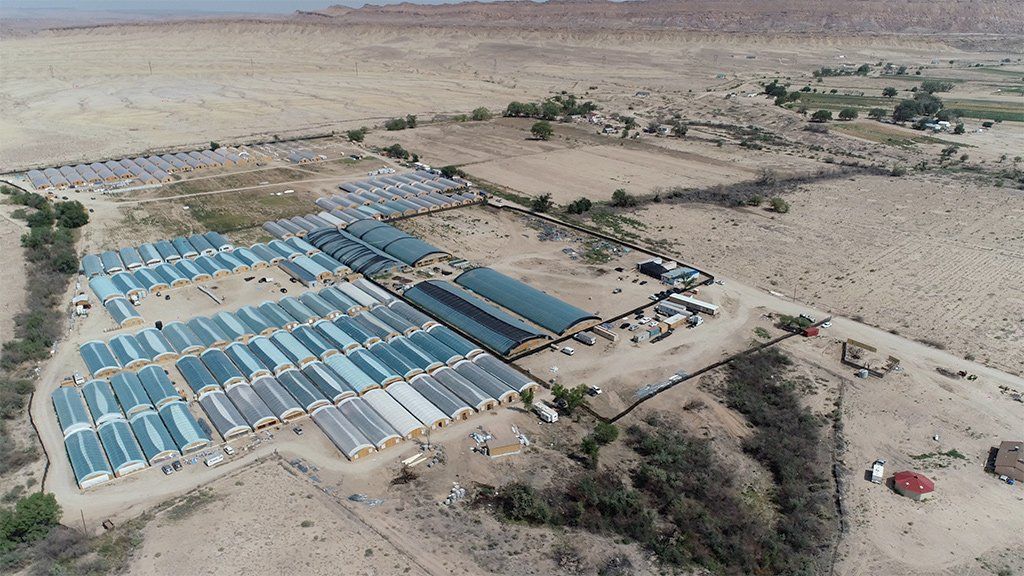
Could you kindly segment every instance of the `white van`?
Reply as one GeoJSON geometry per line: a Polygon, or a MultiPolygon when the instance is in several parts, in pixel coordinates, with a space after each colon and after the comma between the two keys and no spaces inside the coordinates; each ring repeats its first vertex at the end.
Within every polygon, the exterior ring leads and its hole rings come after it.
{"type": "Polygon", "coordinates": [[[219,464],[224,461],[224,455],[218,454],[207,458],[206,457],[205,464],[208,467],[213,467],[219,464]]]}
{"type": "Polygon", "coordinates": [[[575,351],[572,347],[565,346],[561,350],[562,353],[567,355],[570,356],[574,355],[575,351]]]}

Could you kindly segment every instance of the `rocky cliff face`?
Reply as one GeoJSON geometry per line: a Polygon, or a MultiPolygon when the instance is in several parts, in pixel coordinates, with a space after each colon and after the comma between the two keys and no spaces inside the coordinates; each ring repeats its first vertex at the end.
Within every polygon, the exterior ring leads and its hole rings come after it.
{"type": "Polygon", "coordinates": [[[346,23],[504,27],[591,29],[668,29],[721,32],[807,33],[1015,34],[1024,34],[1024,5],[1018,0],[831,0],[636,0],[621,2],[602,0],[551,0],[541,3],[524,0],[465,2],[456,4],[428,5],[406,3],[382,6],[370,5],[357,9],[334,6],[321,11],[299,13],[301,17],[346,23]]]}

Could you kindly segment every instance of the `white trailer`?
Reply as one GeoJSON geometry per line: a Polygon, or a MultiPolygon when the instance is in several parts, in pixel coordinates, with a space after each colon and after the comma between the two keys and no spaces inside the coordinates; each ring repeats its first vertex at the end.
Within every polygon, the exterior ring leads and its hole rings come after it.
{"type": "Polygon", "coordinates": [[[871,482],[878,484],[882,484],[884,479],[884,467],[887,461],[879,459],[874,462],[872,468],[871,482]]]}
{"type": "Polygon", "coordinates": [[[553,423],[558,421],[558,412],[543,402],[537,402],[532,405],[535,412],[543,422],[553,423]]]}
{"type": "Polygon", "coordinates": [[[669,296],[668,300],[673,303],[679,304],[692,311],[701,312],[713,316],[718,314],[719,306],[717,305],[702,301],[695,298],[679,294],[673,294],[669,296]]]}

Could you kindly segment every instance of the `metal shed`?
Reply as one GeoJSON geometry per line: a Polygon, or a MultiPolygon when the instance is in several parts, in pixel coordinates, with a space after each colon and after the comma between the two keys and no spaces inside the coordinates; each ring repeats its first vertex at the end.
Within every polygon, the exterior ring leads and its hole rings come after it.
{"type": "Polygon", "coordinates": [[[275,415],[283,422],[288,422],[305,415],[305,412],[299,404],[274,377],[262,377],[253,381],[252,387],[275,415]]]}
{"type": "Polygon", "coordinates": [[[161,331],[173,348],[177,351],[179,355],[192,354],[202,351],[205,347],[202,342],[189,326],[183,323],[175,321],[164,325],[161,331]]]}
{"type": "Polygon", "coordinates": [[[382,340],[386,340],[399,335],[399,332],[393,329],[389,326],[381,322],[364,312],[352,318],[354,322],[364,330],[382,340]]]}
{"type": "Polygon", "coordinates": [[[110,480],[114,475],[108,463],[97,433],[90,428],[77,431],[65,437],[65,445],[77,483],[83,490],[110,480]]]}
{"type": "Polygon", "coordinates": [[[234,247],[232,243],[219,233],[214,231],[206,233],[203,235],[207,242],[219,251],[223,252],[232,250],[234,247]]]}
{"type": "Polygon", "coordinates": [[[123,247],[118,250],[118,254],[125,267],[129,270],[133,270],[142,267],[144,264],[142,257],[137,249],[133,247],[123,247]]]}
{"type": "MultiPolygon", "coordinates": [[[[234,318],[245,326],[245,331],[251,335],[268,335],[275,331],[278,327],[273,324],[260,310],[252,306],[245,306],[234,312],[234,318]]],[[[249,340],[246,337],[245,341],[249,340]]]]}
{"type": "Polygon", "coordinates": [[[189,411],[187,405],[181,401],[172,401],[160,408],[158,412],[163,422],[182,455],[204,448],[210,444],[210,438],[202,429],[194,417],[189,411]]]}
{"type": "Polygon", "coordinates": [[[133,372],[122,372],[111,377],[110,384],[118,402],[126,417],[130,418],[135,414],[142,411],[154,409],[154,405],[150,399],[137,373],[133,372]]]}
{"type": "Polygon", "coordinates": [[[346,418],[342,414],[335,406],[329,405],[320,408],[312,414],[313,421],[317,424],[332,443],[351,461],[371,454],[374,450],[373,446],[356,426],[346,418]]]}
{"type": "Polygon", "coordinates": [[[199,398],[199,403],[214,427],[225,441],[248,433],[252,430],[246,420],[224,392],[219,390],[207,393],[199,398]]]}
{"type": "Polygon", "coordinates": [[[258,243],[253,245],[249,248],[254,254],[271,265],[275,265],[284,260],[285,258],[271,249],[266,244],[258,243]]]}
{"type": "Polygon", "coordinates": [[[94,277],[105,273],[104,268],[99,256],[92,254],[84,255],[81,261],[81,269],[86,278],[90,279],[94,277]]]}
{"type": "Polygon", "coordinates": [[[89,373],[96,378],[103,378],[121,370],[121,366],[105,343],[97,340],[93,340],[82,344],[79,348],[79,352],[84,362],[89,373]]]}
{"type": "Polygon", "coordinates": [[[376,413],[364,399],[359,397],[354,397],[345,400],[338,404],[338,409],[344,417],[348,420],[379,450],[392,446],[400,442],[403,437],[394,430],[389,423],[376,413]]]}
{"type": "Polygon", "coordinates": [[[330,402],[323,393],[298,370],[294,369],[290,369],[284,371],[277,375],[277,380],[307,412],[311,412],[321,406],[330,404],[330,402]]]}
{"type": "Polygon", "coordinates": [[[351,284],[379,302],[386,304],[391,302],[397,300],[395,296],[388,292],[377,284],[365,278],[361,277],[351,281],[351,284]]]}
{"type": "Polygon", "coordinates": [[[135,334],[135,339],[145,354],[147,358],[154,362],[161,362],[176,359],[178,355],[174,348],[161,331],[155,328],[147,328],[135,334]]]}
{"type": "Polygon", "coordinates": [[[243,375],[250,382],[257,378],[272,375],[271,370],[264,366],[245,344],[237,342],[225,347],[224,352],[231,361],[243,375]]]}
{"type": "Polygon", "coordinates": [[[188,239],[182,236],[180,236],[171,240],[172,245],[182,258],[189,259],[193,259],[199,255],[199,251],[190,243],[188,239]]]}
{"type": "Polygon", "coordinates": [[[148,366],[137,373],[140,381],[150,401],[158,409],[169,402],[181,400],[181,396],[162,367],[156,366],[148,366]]]}
{"type": "Polygon", "coordinates": [[[195,258],[194,262],[200,269],[208,273],[214,278],[219,278],[227,276],[231,274],[231,270],[216,260],[207,255],[200,255],[195,258]]]}
{"type": "Polygon", "coordinates": [[[119,272],[114,274],[110,277],[115,287],[129,298],[142,298],[146,296],[147,292],[135,278],[134,274],[127,272],[119,272]]]}
{"type": "Polygon", "coordinates": [[[181,456],[169,432],[156,411],[150,410],[134,415],[129,422],[131,429],[149,463],[152,465],[181,456]]]}
{"type": "Polygon", "coordinates": [[[406,382],[397,382],[390,385],[385,392],[400,404],[425,426],[432,429],[444,427],[452,421],[449,417],[406,382]]]}
{"type": "Polygon", "coordinates": [[[124,270],[124,266],[121,261],[117,253],[113,251],[105,251],[99,255],[105,271],[108,274],[113,274],[124,270]]]}
{"type": "Polygon", "coordinates": [[[151,359],[144,349],[133,335],[127,334],[122,334],[112,338],[109,342],[109,348],[122,366],[124,369],[134,369],[151,363],[151,359]]]}
{"type": "Polygon", "coordinates": [[[280,329],[292,329],[300,323],[292,317],[289,313],[276,302],[269,301],[261,304],[258,307],[259,312],[263,314],[264,318],[268,320],[270,324],[280,329]]]}
{"type": "Polygon", "coordinates": [[[77,431],[92,428],[92,423],[85,402],[80,391],[73,387],[59,387],[51,394],[51,398],[63,436],[66,437],[77,431]]]}
{"type": "Polygon", "coordinates": [[[97,426],[115,419],[124,419],[124,415],[121,410],[110,384],[107,380],[97,379],[88,382],[82,386],[82,393],[94,422],[97,426]]]}
{"type": "Polygon", "coordinates": [[[191,283],[190,279],[182,274],[178,269],[167,263],[157,265],[154,268],[161,278],[173,288],[175,288],[187,285],[191,283]]]}
{"type": "Polygon", "coordinates": [[[378,305],[363,313],[372,317],[381,323],[387,326],[401,334],[408,334],[419,329],[419,327],[395,313],[389,308],[383,305],[378,305]]]}
{"type": "Polygon", "coordinates": [[[498,405],[498,400],[484,391],[452,369],[444,367],[431,374],[436,380],[461,399],[478,411],[490,410],[498,405]]]}
{"type": "Polygon", "coordinates": [[[98,427],[98,434],[114,475],[118,477],[142,470],[147,467],[147,460],[127,421],[123,419],[119,419],[106,422],[98,427]]]}
{"type": "Polygon", "coordinates": [[[473,408],[431,376],[424,373],[415,377],[409,382],[410,386],[443,412],[453,421],[464,420],[470,417],[474,412],[473,408]]]}
{"type": "Polygon", "coordinates": [[[387,422],[389,426],[405,438],[409,439],[426,435],[429,427],[422,423],[394,398],[383,390],[378,389],[369,391],[361,397],[371,408],[387,422]]]}
{"type": "Polygon", "coordinates": [[[249,264],[246,264],[229,252],[220,252],[210,257],[224,268],[235,274],[246,272],[250,270],[249,264]]]}
{"type": "Polygon", "coordinates": [[[402,300],[395,299],[387,304],[389,309],[406,320],[415,325],[425,329],[438,323],[427,315],[414,308],[406,302],[402,300]]]}
{"type": "Polygon", "coordinates": [[[269,267],[269,262],[259,256],[249,248],[240,247],[235,249],[231,252],[238,260],[249,266],[252,270],[256,270],[269,267]]]}
{"type": "Polygon", "coordinates": [[[184,355],[176,361],[175,365],[183,377],[195,396],[200,398],[204,395],[221,389],[217,381],[200,359],[199,357],[192,355],[184,355]]]}
{"type": "Polygon", "coordinates": [[[445,365],[445,364],[432,358],[420,350],[407,339],[403,335],[390,340],[387,345],[391,352],[399,357],[419,370],[429,372],[445,365]]]}
{"type": "Polygon", "coordinates": [[[173,266],[181,275],[189,280],[193,283],[198,283],[207,282],[213,279],[213,274],[200,266],[200,264],[193,260],[183,259],[174,263],[173,266]]]}
{"type": "Polygon", "coordinates": [[[224,352],[219,349],[212,348],[203,352],[200,356],[201,361],[220,386],[226,390],[235,385],[247,383],[247,379],[224,352]]]}

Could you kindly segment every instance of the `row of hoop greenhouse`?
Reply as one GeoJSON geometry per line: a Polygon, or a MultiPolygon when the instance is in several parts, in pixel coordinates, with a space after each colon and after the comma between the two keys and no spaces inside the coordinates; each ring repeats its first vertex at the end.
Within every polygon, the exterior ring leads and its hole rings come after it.
{"type": "Polygon", "coordinates": [[[150,328],[133,335],[119,335],[106,344],[96,341],[83,344],[80,350],[93,379],[80,388],[63,387],[54,394],[54,403],[77,481],[84,488],[209,445],[212,431],[194,418],[161,363],[173,361],[187,388],[219,435],[226,440],[309,415],[347,459],[355,459],[515,399],[537,383],[380,288],[374,296],[364,292],[363,303],[348,301],[345,310],[331,309],[284,314],[291,319],[265,333],[230,336],[214,322],[171,323],[160,330],[150,328]]]}

